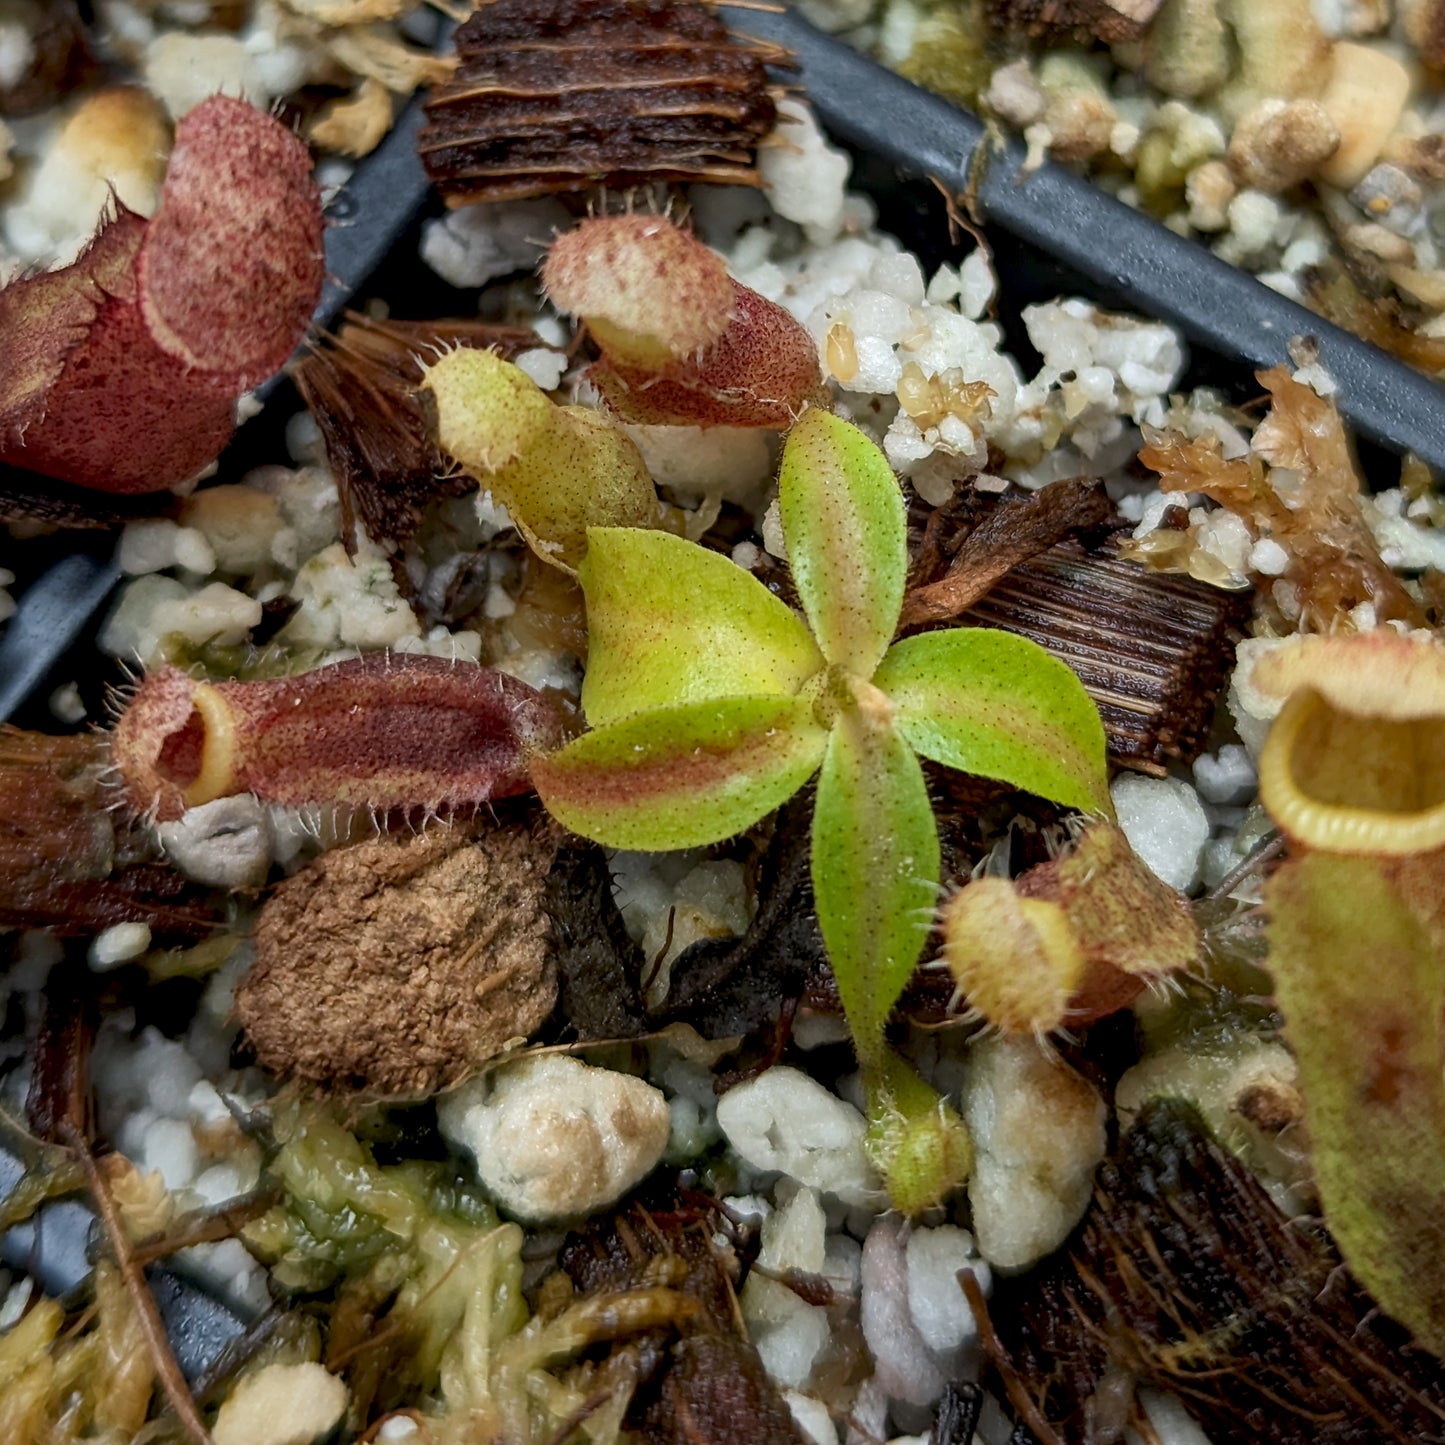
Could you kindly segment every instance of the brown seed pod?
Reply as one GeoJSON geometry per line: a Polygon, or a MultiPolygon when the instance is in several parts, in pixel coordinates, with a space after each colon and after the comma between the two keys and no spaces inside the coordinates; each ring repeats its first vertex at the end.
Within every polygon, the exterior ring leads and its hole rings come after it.
{"type": "Polygon", "coordinates": [[[709,6],[680,0],[488,0],[456,32],[458,67],[452,79],[429,99],[418,147],[429,176],[450,206],[584,190],[600,184],[622,188],[658,181],[756,184],[752,151],[776,120],[765,67],[787,62],[786,52],[764,43],[734,39],[709,6]]]}

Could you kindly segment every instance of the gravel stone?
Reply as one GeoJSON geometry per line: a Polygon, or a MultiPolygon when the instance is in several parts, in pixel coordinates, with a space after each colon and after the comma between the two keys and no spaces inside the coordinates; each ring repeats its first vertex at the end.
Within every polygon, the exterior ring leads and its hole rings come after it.
{"type": "Polygon", "coordinates": [[[968,1187],[979,1251],[997,1270],[1021,1271],[1059,1247],[1085,1211],[1091,1194],[1094,1170],[1105,1154],[1107,1108],[1091,1084],[1032,1040],[1000,1038],[982,1042],[972,1050],[964,1097],[964,1116],[973,1137],[978,1158],[968,1187]]]}
{"type": "Polygon", "coordinates": [[[862,1148],[867,1128],[863,1115],[804,1072],[779,1065],[728,1091],[718,1103],[717,1122],[734,1150],[755,1170],[781,1173],[851,1204],[876,1202],[880,1183],[862,1148]]]}
{"type": "Polygon", "coordinates": [[[663,1093],[637,1077],[587,1065],[563,1054],[536,1054],[472,1081],[438,1102],[439,1123],[445,1137],[475,1160],[479,1179],[503,1209],[523,1221],[538,1222],[583,1216],[609,1205],[648,1174],[661,1159],[669,1134],[669,1113],[663,1093]]]}

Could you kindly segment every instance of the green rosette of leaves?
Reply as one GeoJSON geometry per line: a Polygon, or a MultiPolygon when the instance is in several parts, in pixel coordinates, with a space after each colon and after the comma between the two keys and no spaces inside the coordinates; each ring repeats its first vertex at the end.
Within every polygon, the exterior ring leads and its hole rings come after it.
{"type": "Polygon", "coordinates": [[[1101,719],[1072,670],[1029,641],[995,630],[959,627],[894,641],[908,567],[904,500],[884,456],[858,429],[823,410],[811,410],[791,429],[782,458],[779,495],[783,532],[804,620],[730,559],[668,534],[628,528],[590,528],[578,573],[586,596],[590,647],[581,703],[592,730],[532,765],[532,778],[546,806],[566,827],[611,847],[661,852],[716,843],[758,822],[818,775],[811,868],[819,923],[869,1088],[873,1150],[896,1206],[913,1212],[928,1206],[966,1178],[973,1154],[962,1120],[884,1043],[885,1022],[926,947],[940,890],[940,848],[920,758],[1009,783],[1071,807],[1111,815],[1101,719]]]}

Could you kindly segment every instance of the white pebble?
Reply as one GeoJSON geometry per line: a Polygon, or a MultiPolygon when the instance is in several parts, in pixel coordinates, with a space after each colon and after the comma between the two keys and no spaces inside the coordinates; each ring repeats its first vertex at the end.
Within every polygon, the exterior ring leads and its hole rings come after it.
{"type": "Polygon", "coordinates": [[[198,1173],[199,1154],[191,1126],[187,1121],[170,1118],[160,1118],[153,1121],[146,1130],[136,1163],[143,1173],[159,1172],[167,1190],[172,1192],[187,1187],[198,1173]]]}
{"type": "Polygon", "coordinates": [[[970,1053],[963,1112],[974,1141],[977,1161],[968,1186],[975,1234],[981,1254],[998,1270],[1023,1270],[1059,1246],[1082,1216],[1091,1195],[1093,1172],[1105,1153],[1107,1108],[1091,1084],[1031,1039],[996,1038],[975,1045],[970,1053]]]}
{"type": "Polygon", "coordinates": [[[806,1439],[814,1445],[838,1445],[837,1430],[828,1408],[822,1400],[795,1390],[784,1390],[783,1396],[795,1423],[806,1439]]]}
{"type": "Polygon", "coordinates": [[[54,689],[48,700],[48,709],[57,721],[69,726],[73,726],[83,720],[86,715],[87,709],[75,682],[67,682],[54,689]]]}
{"type": "Polygon", "coordinates": [[[1164,883],[1185,892],[1196,882],[1200,854],[1210,835],[1210,823],[1198,795],[1188,783],[1176,778],[1154,778],[1126,772],[1114,781],[1110,791],[1120,826],[1134,851],[1164,883]]]}
{"type": "Polygon", "coordinates": [[[976,320],[983,316],[997,291],[997,278],[986,253],[980,248],[975,248],[965,259],[959,269],[960,287],[958,301],[960,311],[967,319],[976,320]]]}
{"type": "Polygon", "coordinates": [[[563,205],[549,198],[483,206],[474,206],[448,212],[444,217],[425,223],[420,246],[421,260],[450,285],[461,288],[476,288],[519,271],[533,268],[557,232],[571,228],[572,220],[563,205]]]}
{"type": "MultiPolygon", "coordinates": [[[[1211,1445],[1210,1439],[1178,1396],[1145,1387],[1139,1391],[1139,1401],[1154,1431],[1156,1445],[1211,1445]]],[[[1142,1444],[1141,1437],[1131,1429],[1126,1436],[1127,1445],[1142,1444]]]]}
{"type": "Polygon", "coordinates": [[[991,1273],[979,1256],[971,1233],[951,1224],[934,1228],[914,1229],[906,1245],[908,1306],[914,1323],[927,1347],[940,1354],[953,1351],[977,1339],[977,1325],[957,1278],[959,1270],[972,1267],[985,1294],[990,1290],[991,1273]]]}
{"type": "Polygon", "coordinates": [[[139,1038],[131,1063],[144,1087],[146,1103],[162,1117],[189,1120],[191,1095],[201,1080],[201,1069],[182,1044],[163,1035],[155,1027],[148,1027],[139,1038]]]}
{"type": "Polygon", "coordinates": [[[649,473],[659,485],[671,487],[685,496],[715,496],[749,505],[761,485],[770,478],[774,464],[768,436],[761,428],[649,426],[627,426],[626,430],[636,443],[649,473]]]}
{"type": "Polygon", "coordinates": [[[145,519],[131,522],[123,528],[116,552],[117,564],[124,575],[133,576],[164,570],[176,564],[176,536],[181,529],[175,522],[164,519],[145,519]]]}
{"type": "Polygon", "coordinates": [[[593,1067],[562,1054],[533,1055],[462,1086],[438,1102],[438,1118],[444,1137],[474,1158],[481,1182],[505,1210],[519,1218],[533,1222],[585,1215],[615,1201],[657,1165],[669,1140],[669,1112],[664,1094],[643,1080],[613,1070],[593,1067]]]}
{"type": "Polygon", "coordinates": [[[861,1328],[875,1363],[874,1378],[891,1398],[916,1406],[927,1406],[939,1397],[947,1380],[944,1369],[919,1332],[910,1314],[904,1223],[897,1215],[887,1214],[879,1217],[869,1232],[862,1254],[861,1328]]]}
{"type": "Polygon", "coordinates": [[[200,1199],[204,1206],[218,1205],[236,1197],[244,1192],[240,1174],[233,1166],[218,1163],[203,1171],[192,1181],[190,1188],[200,1199]]]}
{"type": "Polygon", "coordinates": [[[735,1152],[757,1171],[779,1172],[850,1203],[872,1203],[878,1198],[879,1180],[863,1149],[867,1126],[863,1115],[801,1070],[778,1065],[728,1091],[718,1102],[717,1121],[735,1152]]]}
{"type": "Polygon", "coordinates": [[[1213,805],[1237,805],[1249,802],[1258,784],[1255,769],[1247,750],[1239,744],[1226,744],[1215,754],[1203,754],[1194,763],[1193,770],[1195,785],[1202,800],[1213,805]]]}
{"type": "Polygon", "coordinates": [[[1290,560],[1290,555],[1285,548],[1272,538],[1261,538],[1253,544],[1249,556],[1249,569],[1264,576],[1280,576],[1287,570],[1290,560]]]}
{"type": "Polygon", "coordinates": [[[145,922],[123,922],[112,925],[94,939],[89,950],[88,961],[92,971],[103,972],[141,957],[151,945],[151,930],[145,922]]]}
{"type": "Polygon", "coordinates": [[[826,143],[810,108],[800,99],[788,97],[777,104],[778,125],[770,144],[758,149],[757,166],[762,187],[777,214],[806,227],[814,240],[826,241],[837,235],[843,223],[845,188],[850,168],[848,156],[826,143]]]}
{"type": "Polygon", "coordinates": [[[214,1445],[306,1445],[335,1428],[346,1409],[350,1394],[345,1383],[317,1362],[271,1363],[241,1377],[221,1407],[211,1432],[214,1445]]]}
{"type": "Polygon", "coordinates": [[[543,347],[526,349],[515,357],[514,364],[544,391],[556,391],[567,368],[567,359],[565,355],[550,348],[543,347]]]}
{"type": "Polygon", "coordinates": [[[179,870],[194,880],[217,888],[255,889],[264,882],[271,868],[273,847],[266,809],[252,794],[239,794],[187,809],[179,819],[159,825],[158,832],[162,848],[179,870]]]}
{"type": "Polygon", "coordinates": [[[19,18],[8,18],[0,22],[0,88],[11,88],[18,84],[27,73],[35,57],[35,45],[27,26],[19,18]]]}

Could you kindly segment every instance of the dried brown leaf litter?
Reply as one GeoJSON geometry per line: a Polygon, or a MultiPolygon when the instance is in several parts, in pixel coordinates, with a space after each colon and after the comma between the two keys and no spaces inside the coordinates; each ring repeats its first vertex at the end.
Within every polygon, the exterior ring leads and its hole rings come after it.
{"type": "Polygon", "coordinates": [[[1112,518],[1112,507],[1101,485],[1082,478],[1057,482],[992,507],[980,507],[978,493],[964,492],[930,514],[914,574],[926,574],[907,593],[899,624],[902,629],[956,617],[976,601],[1013,568],[1071,536],[1100,531],[1112,518]],[[946,570],[934,581],[925,576],[946,564],[946,570]],[[950,528],[962,510],[964,529],[950,528]]]}
{"type": "Polygon", "coordinates": [[[777,47],[733,38],[710,7],[685,0],[543,0],[488,0],[456,32],[458,67],[453,78],[430,97],[418,145],[429,175],[450,206],[584,190],[601,184],[622,189],[655,181],[755,184],[751,153],[775,122],[765,68],[787,58],[777,47]]]}
{"type": "Polygon", "coordinates": [[[327,854],[277,887],[262,910],[254,937],[256,962],[236,991],[236,1012],[260,1062],[273,1073],[319,1086],[388,1095],[433,1094],[541,1025],[552,1011],[557,991],[550,922],[542,902],[550,852],[546,839],[524,822],[432,829],[416,837],[379,839],[327,854]]]}
{"type": "MultiPolygon", "coordinates": [[[[1278,540],[1290,556],[1282,578],[1292,586],[1301,630],[1329,631],[1360,603],[1372,604],[1375,620],[1423,625],[1424,613],[1380,555],[1360,507],[1360,483],[1342,422],[1333,404],[1279,366],[1258,374],[1273,400],[1269,413],[1255,430],[1252,449],[1244,456],[1226,460],[1218,443],[1168,434],[1151,436],[1139,459],[1158,473],[1164,492],[1200,492],[1243,518],[1254,535],[1278,540]]],[[[1176,566],[1181,544],[1187,553],[1188,537],[1160,530],[1129,549],[1153,566],[1176,566]]]]}
{"type": "Polygon", "coordinates": [[[638,1372],[643,1379],[627,1420],[648,1445],[726,1445],[744,1438],[765,1445],[802,1445],[804,1438],[753,1346],[744,1336],[735,1293],[737,1260],[717,1241],[723,1220],[700,1199],[694,1202],[679,1197],[664,1209],[650,1211],[636,1204],[569,1237],[560,1254],[560,1266],[576,1287],[587,1293],[624,1291],[662,1280],[701,1307],[668,1350],[665,1336],[641,1337],[626,1347],[652,1363],[638,1372]]]}

